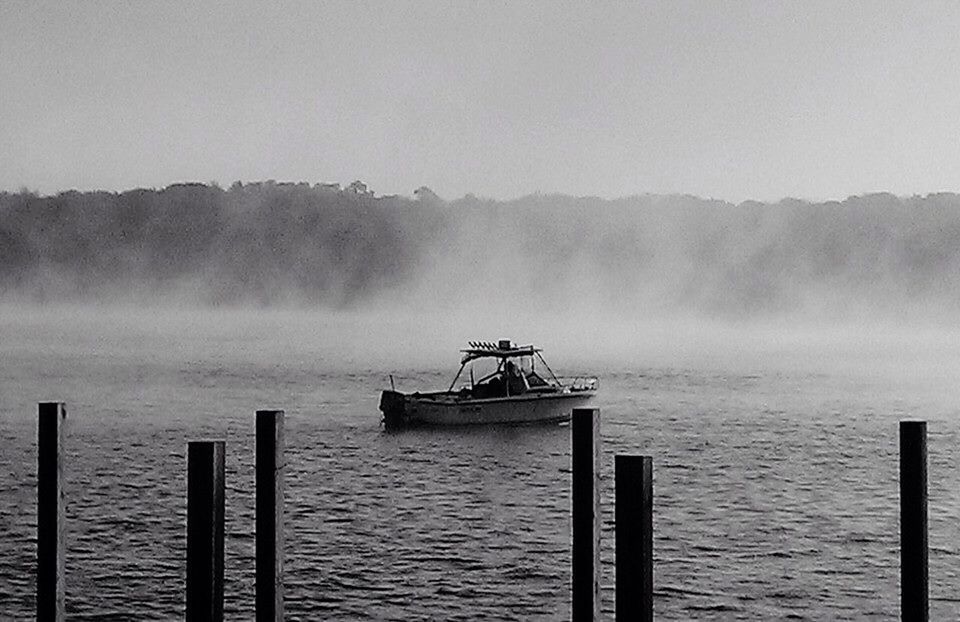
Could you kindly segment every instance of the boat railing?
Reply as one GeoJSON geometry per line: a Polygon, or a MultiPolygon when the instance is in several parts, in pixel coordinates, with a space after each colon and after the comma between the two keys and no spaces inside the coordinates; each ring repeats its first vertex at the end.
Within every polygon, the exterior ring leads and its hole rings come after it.
{"type": "Polygon", "coordinates": [[[568,387],[573,391],[580,391],[597,390],[599,386],[599,381],[597,376],[575,376],[569,377],[562,376],[556,378],[563,386],[568,387]]]}

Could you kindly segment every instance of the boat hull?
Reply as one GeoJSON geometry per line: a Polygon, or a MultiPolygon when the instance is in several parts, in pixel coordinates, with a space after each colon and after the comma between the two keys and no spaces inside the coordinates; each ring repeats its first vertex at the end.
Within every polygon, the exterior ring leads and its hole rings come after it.
{"type": "Polygon", "coordinates": [[[587,404],[594,395],[594,391],[561,392],[545,394],[531,394],[483,399],[454,399],[446,395],[406,395],[386,390],[380,401],[386,424],[390,426],[421,425],[451,426],[489,424],[524,424],[567,421],[571,418],[573,409],[587,404]]]}

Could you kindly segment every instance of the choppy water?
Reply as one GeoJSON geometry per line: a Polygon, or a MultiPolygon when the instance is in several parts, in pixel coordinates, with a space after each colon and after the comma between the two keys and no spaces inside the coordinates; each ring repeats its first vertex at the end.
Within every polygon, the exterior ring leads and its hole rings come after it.
{"type": "MultiPolygon", "coordinates": [[[[185,538],[186,440],[220,436],[227,439],[226,611],[229,619],[252,619],[254,587],[253,412],[260,407],[287,410],[286,601],[290,620],[558,620],[569,615],[570,519],[569,428],[560,426],[384,432],[378,425],[377,392],[385,383],[385,370],[325,355],[323,345],[298,347],[272,333],[227,331],[200,344],[194,330],[107,330],[100,324],[77,327],[8,319],[0,324],[0,584],[0,618],[31,618],[34,608],[36,402],[55,399],[68,402],[67,479],[68,548],[66,605],[71,619],[167,619],[182,616],[185,538]]],[[[878,376],[855,368],[821,373],[816,360],[802,366],[740,365],[736,371],[709,366],[646,366],[640,353],[635,364],[600,368],[604,449],[604,610],[613,608],[612,462],[616,452],[650,453],[655,459],[655,610],[663,620],[894,620],[898,612],[897,420],[909,416],[930,420],[931,618],[956,619],[960,544],[959,397],[950,384],[878,376]]],[[[443,386],[450,370],[399,369],[400,386],[443,386]]],[[[589,372],[568,361],[564,373],[589,372]]]]}

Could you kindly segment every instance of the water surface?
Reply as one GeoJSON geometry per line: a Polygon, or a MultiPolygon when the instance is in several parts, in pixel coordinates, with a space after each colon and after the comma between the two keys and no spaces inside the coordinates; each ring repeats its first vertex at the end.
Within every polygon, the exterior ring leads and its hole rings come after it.
{"type": "MultiPolygon", "coordinates": [[[[401,388],[444,387],[455,370],[455,352],[430,364],[371,361],[351,347],[365,329],[334,321],[311,324],[308,337],[252,315],[228,324],[212,321],[39,315],[6,314],[0,322],[0,535],[0,608],[4,618],[29,619],[34,610],[36,402],[67,401],[67,610],[72,619],[167,619],[183,616],[186,441],[218,437],[227,439],[226,610],[229,619],[252,619],[254,587],[253,411],[262,407],[287,411],[286,606],[289,620],[555,620],[570,617],[570,427],[552,426],[428,430],[387,433],[378,425],[377,394],[393,371],[401,388]]],[[[869,359],[829,340],[808,347],[808,357],[780,359],[766,351],[725,362],[722,357],[651,361],[643,351],[605,363],[564,355],[557,372],[600,374],[603,442],[603,605],[609,616],[613,603],[612,463],[615,452],[652,454],[655,462],[655,607],[658,620],[896,620],[898,611],[897,421],[908,416],[930,420],[931,619],[956,618],[960,543],[957,396],[948,381],[954,368],[915,358],[873,367],[835,361],[869,359]]]]}

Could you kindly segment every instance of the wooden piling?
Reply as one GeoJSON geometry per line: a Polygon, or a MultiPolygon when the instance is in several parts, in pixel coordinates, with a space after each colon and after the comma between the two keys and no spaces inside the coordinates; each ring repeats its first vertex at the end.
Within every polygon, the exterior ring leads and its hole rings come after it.
{"type": "Polygon", "coordinates": [[[282,622],[284,616],[283,581],[283,556],[284,544],[283,525],[285,460],[284,455],[284,410],[261,410],[256,412],[256,621],[261,622],[282,622]]]}
{"type": "Polygon", "coordinates": [[[593,408],[573,409],[572,424],[572,470],[573,476],[572,499],[572,533],[573,539],[572,562],[572,622],[592,622],[600,618],[600,488],[599,484],[600,468],[600,410],[593,408]]]}
{"type": "Polygon", "coordinates": [[[926,622],[929,618],[928,595],[928,542],[926,421],[900,421],[900,428],[901,572],[901,619],[905,622],[926,622]]]}
{"type": "Polygon", "coordinates": [[[65,616],[64,599],[64,559],[65,549],[64,532],[63,439],[66,414],[65,404],[60,402],[47,402],[38,404],[37,535],[37,588],[36,612],[38,622],[63,621],[65,616]]]}
{"type": "Polygon", "coordinates": [[[652,474],[652,458],[648,456],[616,455],[615,460],[615,507],[616,621],[653,622],[653,530],[652,519],[653,497],[652,474]]]}
{"type": "Polygon", "coordinates": [[[224,521],[224,489],[225,441],[196,441],[188,443],[188,484],[186,621],[211,621],[218,622],[223,620],[224,521]]]}

